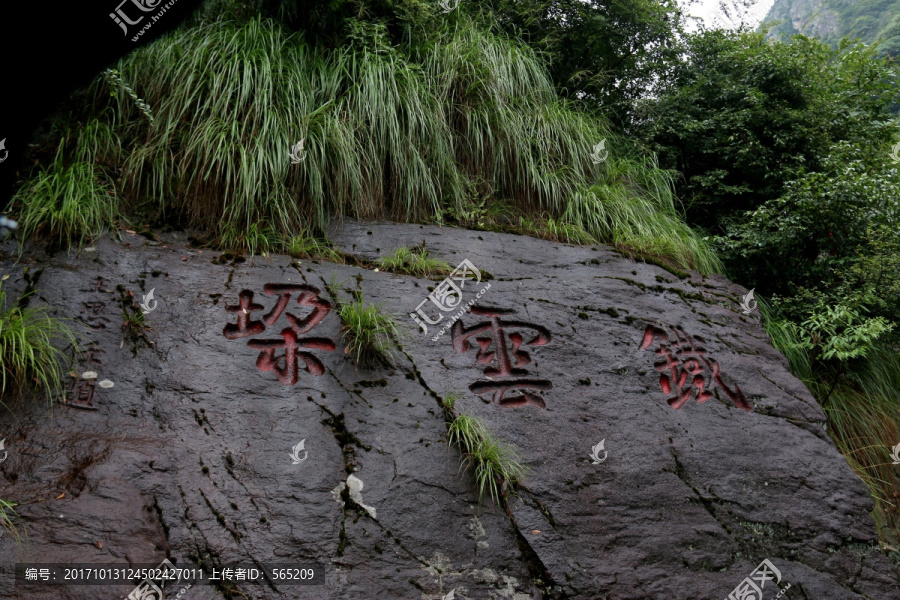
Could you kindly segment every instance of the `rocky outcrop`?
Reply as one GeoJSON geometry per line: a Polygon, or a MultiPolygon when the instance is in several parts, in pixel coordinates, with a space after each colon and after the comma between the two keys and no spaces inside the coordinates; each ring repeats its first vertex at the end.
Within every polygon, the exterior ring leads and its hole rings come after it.
{"type": "MultiPolygon", "coordinates": [[[[172,235],[160,243],[129,235],[123,244],[105,239],[78,255],[32,256],[15,265],[9,254],[0,264],[10,292],[36,286],[36,299],[75,320],[86,342],[66,404],[13,403],[0,417],[9,457],[0,466],[0,498],[18,502],[19,527],[28,531],[28,543],[19,549],[8,534],[0,539],[4,567],[16,562],[175,564],[219,569],[231,565],[315,564],[317,587],[276,581],[196,584],[182,598],[453,599],[723,599],[740,585],[763,584],[763,596],[812,599],[900,599],[898,568],[878,548],[870,494],[828,437],[824,413],[769,342],[756,312],[744,315],[738,302],[747,291],[720,277],[701,277],[632,261],[605,247],[577,247],[512,235],[413,225],[348,223],[331,234],[343,250],[365,262],[398,247],[426,244],[431,254],[455,266],[466,259],[482,278],[463,284],[461,301],[445,312],[427,298],[441,283],[367,268],[274,256],[241,260],[184,246],[172,235]],[[470,474],[459,469],[459,450],[447,445],[447,425],[439,400],[456,392],[455,411],[481,417],[497,438],[518,447],[529,472],[520,488],[509,491],[505,508],[487,501],[479,507],[470,474]],[[350,293],[327,291],[341,285],[392,312],[408,331],[393,368],[357,368],[345,353],[336,308],[350,293]],[[131,315],[129,290],[139,303],[152,291],[146,338],[123,332],[123,297],[131,315]],[[421,306],[426,334],[407,316],[421,306]],[[477,297],[477,303],[451,327],[449,321],[477,297]]],[[[1,579],[0,598],[72,599],[123,598],[135,587],[23,585],[1,579]]]]}
{"type": "Polygon", "coordinates": [[[812,37],[829,39],[835,35],[842,26],[839,14],[824,0],[776,0],[763,22],[782,21],[782,24],[771,31],[769,36],[786,39],[792,35],[800,33],[812,37]]]}

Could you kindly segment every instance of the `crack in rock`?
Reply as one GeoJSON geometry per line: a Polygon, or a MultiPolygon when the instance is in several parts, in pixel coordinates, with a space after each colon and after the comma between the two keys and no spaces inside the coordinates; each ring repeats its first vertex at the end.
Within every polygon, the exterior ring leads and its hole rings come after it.
{"type": "Polygon", "coordinates": [[[342,482],[331,491],[332,497],[337,501],[343,505],[342,494],[345,488],[348,489],[350,499],[360,507],[364,509],[372,518],[377,520],[377,512],[375,507],[364,504],[361,492],[364,486],[363,481],[351,473],[345,482],[342,482]]]}

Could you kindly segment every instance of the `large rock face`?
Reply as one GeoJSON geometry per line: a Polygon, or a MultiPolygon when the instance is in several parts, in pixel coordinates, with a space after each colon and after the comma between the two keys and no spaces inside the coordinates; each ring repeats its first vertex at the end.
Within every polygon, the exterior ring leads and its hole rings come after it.
{"type": "MultiPolygon", "coordinates": [[[[344,250],[367,260],[425,240],[431,254],[456,266],[466,258],[483,276],[464,285],[462,303],[445,313],[428,300],[421,308],[427,320],[443,319],[423,334],[409,316],[439,283],[356,267],[276,256],[223,265],[218,253],[128,236],[126,246],[106,239],[79,255],[0,262],[7,291],[18,292],[38,273],[36,298],[75,320],[90,352],[79,358],[78,373],[94,371],[98,378],[70,380],[69,405],[14,404],[0,418],[9,458],[0,465],[0,498],[15,501],[29,542],[18,549],[8,533],[0,539],[4,568],[18,562],[157,564],[167,557],[181,566],[317,564],[315,587],[269,583],[195,584],[181,598],[456,599],[725,599],[739,586],[762,585],[762,598],[833,599],[900,599],[898,568],[877,549],[870,495],[826,434],[824,413],[770,344],[756,312],[743,316],[738,302],[746,291],[719,277],[682,279],[661,268],[631,261],[604,247],[582,248],[509,235],[410,225],[348,224],[332,234],[344,250]],[[519,448],[529,472],[521,488],[508,494],[508,511],[488,501],[479,508],[470,473],[459,470],[459,451],[447,446],[447,425],[437,398],[457,391],[455,411],[481,417],[498,438],[519,448]],[[394,368],[358,369],[345,353],[334,305],[349,300],[349,291],[332,298],[325,287],[332,282],[363,291],[366,301],[382,303],[409,332],[394,368]],[[153,289],[146,320],[150,344],[124,335],[119,285],[140,299],[153,289]],[[449,328],[451,317],[477,297],[476,307],[449,328]]],[[[135,586],[16,586],[9,577],[0,580],[0,598],[69,599],[124,598],[135,586]]]]}

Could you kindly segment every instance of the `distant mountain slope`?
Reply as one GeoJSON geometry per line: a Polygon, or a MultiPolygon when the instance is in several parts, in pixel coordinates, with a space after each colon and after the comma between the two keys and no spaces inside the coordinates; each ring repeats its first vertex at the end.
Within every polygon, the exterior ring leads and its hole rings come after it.
{"type": "Polygon", "coordinates": [[[867,43],[881,42],[880,48],[883,53],[895,56],[900,54],[900,0],[777,0],[763,22],[784,21],[770,31],[770,36],[779,39],[786,39],[794,34],[800,33],[819,38],[835,46],[844,35],[861,39],[867,43]]]}

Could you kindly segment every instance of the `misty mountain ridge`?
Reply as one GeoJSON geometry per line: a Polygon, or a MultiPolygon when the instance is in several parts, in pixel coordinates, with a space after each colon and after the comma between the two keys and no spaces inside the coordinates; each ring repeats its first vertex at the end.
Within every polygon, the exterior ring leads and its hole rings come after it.
{"type": "Polygon", "coordinates": [[[868,44],[879,43],[881,53],[893,56],[900,54],[900,0],[776,0],[762,23],[781,22],[769,31],[769,36],[776,39],[787,40],[791,35],[800,34],[818,38],[835,47],[842,37],[858,38],[868,44]]]}

